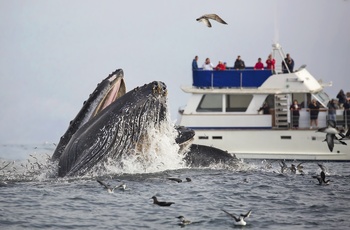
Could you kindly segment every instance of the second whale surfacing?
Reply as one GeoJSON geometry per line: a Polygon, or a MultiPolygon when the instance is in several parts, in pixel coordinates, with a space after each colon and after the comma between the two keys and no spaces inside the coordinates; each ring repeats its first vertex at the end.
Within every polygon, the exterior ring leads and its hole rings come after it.
{"type": "MultiPolygon", "coordinates": [[[[147,137],[147,131],[150,126],[159,129],[161,123],[167,121],[167,87],[163,82],[155,81],[136,88],[126,93],[122,70],[118,69],[101,82],[87,100],[78,114],[71,122],[67,131],[61,138],[51,159],[58,161],[58,177],[73,176],[81,176],[87,173],[95,166],[104,162],[111,160],[117,164],[124,154],[134,154],[136,150],[142,148],[147,137]]],[[[180,145],[183,150],[187,148],[183,146],[189,145],[194,135],[194,131],[184,127],[176,127],[179,136],[173,141],[180,145]]],[[[221,158],[221,150],[216,156],[214,153],[214,158],[221,158]]],[[[185,159],[191,166],[193,162],[187,158],[185,159]]]]}

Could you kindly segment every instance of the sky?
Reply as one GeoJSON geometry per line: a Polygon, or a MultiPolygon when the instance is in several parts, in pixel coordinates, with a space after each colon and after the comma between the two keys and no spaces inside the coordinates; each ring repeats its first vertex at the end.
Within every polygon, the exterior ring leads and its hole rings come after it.
{"type": "Polygon", "coordinates": [[[178,107],[185,106],[189,96],[179,87],[192,84],[191,63],[195,55],[199,56],[198,64],[202,65],[206,57],[210,58],[215,66],[221,60],[226,61],[232,67],[237,55],[241,55],[247,66],[253,66],[260,56],[264,61],[271,52],[272,43],[278,42],[282,45],[284,52],[289,53],[294,60],[296,68],[304,64],[312,75],[324,82],[332,81],[334,86],[324,89],[333,99],[341,88],[346,92],[350,91],[349,77],[350,55],[350,1],[338,0],[238,0],[225,1],[193,0],[152,0],[144,1],[126,0],[122,1],[62,0],[0,0],[0,105],[1,109],[0,122],[0,144],[57,142],[82,106],[83,102],[95,88],[98,83],[116,69],[123,68],[127,91],[155,80],[163,81],[168,87],[168,103],[172,120],[176,123],[178,107]],[[206,13],[217,13],[229,24],[212,23],[213,27],[209,28],[194,19],[206,13]]]}

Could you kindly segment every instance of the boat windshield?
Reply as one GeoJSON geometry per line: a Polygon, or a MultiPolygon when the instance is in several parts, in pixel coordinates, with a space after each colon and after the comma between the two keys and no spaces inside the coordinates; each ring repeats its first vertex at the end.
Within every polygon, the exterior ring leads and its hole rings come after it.
{"type": "Polygon", "coordinates": [[[326,108],[328,103],[330,100],[329,96],[324,92],[322,91],[319,92],[315,94],[312,94],[313,98],[314,98],[321,104],[326,108]]]}

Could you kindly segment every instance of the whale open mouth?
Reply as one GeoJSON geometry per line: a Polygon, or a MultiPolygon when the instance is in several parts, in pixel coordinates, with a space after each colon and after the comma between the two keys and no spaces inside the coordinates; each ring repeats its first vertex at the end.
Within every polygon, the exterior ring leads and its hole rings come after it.
{"type": "Polygon", "coordinates": [[[107,79],[110,83],[110,86],[104,96],[100,101],[96,107],[92,115],[92,117],[93,117],[115,101],[126,93],[126,88],[124,80],[122,76],[119,76],[115,74],[113,75],[107,79]]]}

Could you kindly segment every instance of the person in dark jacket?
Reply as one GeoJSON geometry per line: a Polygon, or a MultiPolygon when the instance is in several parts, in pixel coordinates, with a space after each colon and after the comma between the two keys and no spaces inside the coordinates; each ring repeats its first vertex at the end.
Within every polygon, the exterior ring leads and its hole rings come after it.
{"type": "Polygon", "coordinates": [[[327,105],[328,111],[328,120],[332,120],[332,121],[336,122],[336,110],[338,109],[338,105],[336,103],[336,99],[331,99],[327,105]]]}
{"type": "Polygon", "coordinates": [[[339,104],[340,107],[343,107],[343,105],[347,100],[347,98],[343,90],[341,89],[337,95],[336,97],[337,97],[339,104]]]}
{"type": "Polygon", "coordinates": [[[343,114],[345,123],[346,121],[346,126],[349,127],[350,125],[350,101],[348,100],[347,99],[343,105],[344,110],[343,114]]]}
{"type": "Polygon", "coordinates": [[[270,114],[270,108],[267,102],[264,102],[263,106],[259,108],[258,112],[263,111],[263,114],[270,114]]]}
{"type": "Polygon", "coordinates": [[[192,62],[192,70],[198,70],[198,66],[197,62],[198,60],[198,56],[195,56],[195,57],[192,62]]]}
{"type": "Polygon", "coordinates": [[[308,108],[309,106],[310,113],[309,111],[310,115],[310,129],[312,129],[312,126],[314,122],[316,129],[318,126],[318,116],[320,107],[316,100],[314,98],[309,105],[308,108]]]}
{"type": "Polygon", "coordinates": [[[245,64],[243,60],[242,60],[240,56],[238,56],[234,64],[234,69],[238,70],[245,69],[245,64]]]}
{"type": "Polygon", "coordinates": [[[290,73],[288,72],[292,73],[294,68],[294,61],[290,56],[290,54],[287,54],[285,59],[284,60],[283,62],[282,60],[282,67],[283,73],[290,73]],[[288,70],[287,68],[288,66],[288,70]]]}

